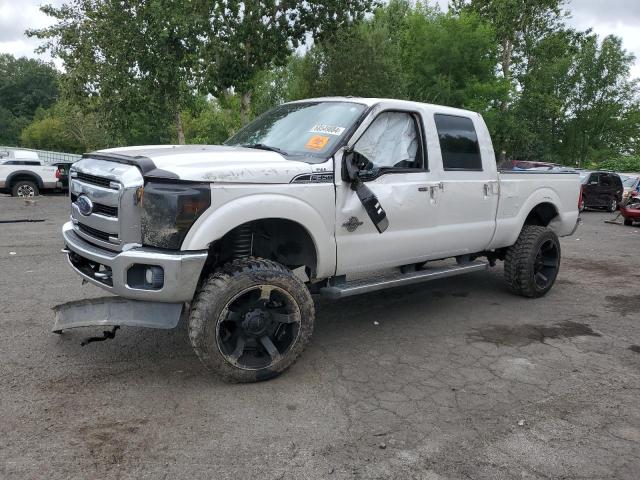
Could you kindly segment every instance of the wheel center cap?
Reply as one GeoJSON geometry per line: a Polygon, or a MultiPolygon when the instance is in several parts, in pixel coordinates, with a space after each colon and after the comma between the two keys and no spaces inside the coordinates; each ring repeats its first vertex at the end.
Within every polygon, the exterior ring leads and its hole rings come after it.
{"type": "Polygon", "coordinates": [[[264,329],[267,324],[267,315],[265,311],[259,310],[252,310],[246,314],[242,324],[244,330],[249,333],[256,334],[260,333],[264,329]]]}

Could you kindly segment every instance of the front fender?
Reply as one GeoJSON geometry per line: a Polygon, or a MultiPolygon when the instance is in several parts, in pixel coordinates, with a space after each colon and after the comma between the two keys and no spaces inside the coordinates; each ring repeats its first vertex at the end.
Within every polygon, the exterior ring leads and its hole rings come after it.
{"type": "Polygon", "coordinates": [[[322,217],[319,212],[306,202],[294,197],[271,193],[266,194],[255,194],[232,199],[228,202],[220,206],[212,208],[200,217],[190,230],[183,243],[182,250],[205,250],[213,242],[220,239],[233,229],[245,223],[253,221],[273,218],[290,220],[299,224],[307,230],[311,237],[315,246],[317,258],[317,278],[325,278],[331,276],[335,273],[336,263],[336,247],[334,235],[334,225],[322,217]]]}

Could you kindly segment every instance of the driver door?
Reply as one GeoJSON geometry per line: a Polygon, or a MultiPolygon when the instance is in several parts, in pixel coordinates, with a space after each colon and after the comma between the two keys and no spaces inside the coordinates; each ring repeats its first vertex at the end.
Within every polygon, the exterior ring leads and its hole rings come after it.
{"type": "Polygon", "coordinates": [[[388,226],[384,233],[379,233],[363,206],[357,194],[351,188],[351,182],[337,173],[343,170],[343,155],[336,155],[336,215],[337,275],[373,270],[420,262],[437,256],[446,247],[437,244],[437,210],[441,193],[439,180],[428,168],[424,131],[419,113],[407,111],[382,111],[367,126],[358,130],[349,144],[366,166],[362,169],[360,178],[375,195],[386,214],[388,226]]]}

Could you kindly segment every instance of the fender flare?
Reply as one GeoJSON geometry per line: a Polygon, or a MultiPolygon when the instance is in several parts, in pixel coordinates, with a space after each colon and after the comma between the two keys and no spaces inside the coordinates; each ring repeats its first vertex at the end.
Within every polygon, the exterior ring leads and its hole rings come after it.
{"type": "Polygon", "coordinates": [[[39,189],[44,189],[44,183],[41,177],[36,173],[32,171],[26,170],[19,170],[15,171],[8,175],[5,182],[6,188],[12,188],[14,180],[13,179],[17,176],[24,176],[31,177],[36,182],[39,189]]]}
{"type": "Polygon", "coordinates": [[[334,237],[334,224],[327,225],[320,214],[310,205],[299,199],[278,194],[265,193],[238,198],[216,208],[212,208],[209,214],[202,215],[190,229],[182,245],[182,251],[201,250],[206,250],[211,243],[220,239],[233,229],[248,222],[269,219],[285,219],[297,223],[307,231],[313,242],[316,252],[318,278],[325,278],[334,274],[336,266],[336,245],[334,237]]]}
{"type": "MultiPolygon", "coordinates": [[[[506,218],[498,221],[497,228],[489,248],[495,248],[499,246],[509,246],[514,244],[518,238],[523,227],[529,215],[538,205],[546,203],[551,204],[555,209],[558,215],[553,219],[548,226],[559,235],[566,234],[558,229],[561,222],[562,203],[558,194],[552,189],[548,187],[540,187],[530,194],[518,211],[517,215],[510,218],[506,218]]],[[[500,216],[500,212],[498,212],[498,217],[500,216]]]]}

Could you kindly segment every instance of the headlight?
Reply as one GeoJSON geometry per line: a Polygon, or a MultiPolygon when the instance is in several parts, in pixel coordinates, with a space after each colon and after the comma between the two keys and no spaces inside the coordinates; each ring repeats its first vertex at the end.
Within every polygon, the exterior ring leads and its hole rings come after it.
{"type": "Polygon", "coordinates": [[[149,182],[144,187],[143,191],[139,195],[143,208],[141,221],[142,227],[142,240],[144,245],[167,249],[178,250],[191,227],[199,217],[211,204],[211,190],[208,184],[171,183],[149,182]]]}

